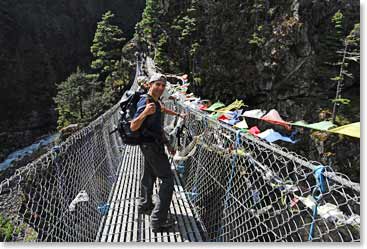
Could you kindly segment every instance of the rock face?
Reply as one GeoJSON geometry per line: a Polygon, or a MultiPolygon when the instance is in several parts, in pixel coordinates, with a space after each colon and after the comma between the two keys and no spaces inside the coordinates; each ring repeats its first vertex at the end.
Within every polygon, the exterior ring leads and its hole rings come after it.
{"type": "Polygon", "coordinates": [[[116,15],[116,22],[121,28],[127,38],[131,38],[133,34],[135,25],[140,18],[145,5],[145,0],[109,0],[105,1],[93,0],[72,1],[66,0],[49,1],[45,0],[32,1],[22,0],[1,0],[0,5],[0,116],[0,160],[4,158],[5,154],[14,149],[31,143],[35,139],[56,127],[56,115],[54,109],[54,103],[52,99],[56,93],[56,84],[64,80],[74,71],[78,65],[86,69],[90,63],[91,55],[89,51],[94,35],[96,24],[107,10],[111,10],[116,15]]]}
{"type": "MultiPolygon", "coordinates": [[[[321,117],[322,110],[332,110],[331,99],[335,98],[336,82],[329,79],[338,75],[339,68],[330,64],[340,61],[335,50],[339,48],[335,45],[336,33],[334,25],[331,21],[332,16],[340,9],[344,16],[344,38],[352,29],[354,24],[359,23],[359,3],[352,1],[309,1],[296,0],[278,2],[273,18],[269,18],[272,28],[271,37],[264,33],[264,37],[268,37],[264,43],[260,52],[256,51],[257,57],[252,57],[251,62],[256,66],[253,79],[256,84],[250,85],[245,84],[242,91],[246,93],[251,105],[269,110],[275,107],[286,121],[305,120],[311,122],[316,122],[324,120],[325,116],[321,117]]],[[[335,170],[345,173],[354,181],[359,181],[360,148],[358,139],[334,135],[327,133],[320,133],[325,136],[325,141],[321,142],[318,132],[306,130],[300,136],[300,143],[294,146],[287,144],[283,145],[311,160],[316,160],[326,165],[331,165],[335,170]]],[[[345,78],[342,96],[351,100],[351,105],[339,108],[338,114],[348,123],[358,122],[360,118],[359,103],[360,76],[358,63],[350,63],[348,70],[353,73],[353,78],[345,78]]],[[[344,124],[339,120],[338,125],[344,124]]]]}
{"type": "MultiPolygon", "coordinates": [[[[206,52],[212,56],[204,56],[204,60],[196,71],[201,71],[208,81],[198,89],[208,97],[217,96],[224,101],[231,101],[239,96],[239,91],[243,94],[246,102],[252,106],[257,106],[268,110],[274,108],[278,110],[284,117],[296,120],[318,120],[318,108],[328,108],[332,106],[330,99],[335,98],[336,84],[329,79],[338,75],[339,68],[330,64],[338,61],[336,47],[332,44],[335,40],[335,28],[331,20],[332,16],[340,9],[344,14],[344,38],[352,28],[354,24],[359,22],[359,3],[354,1],[332,0],[328,1],[284,0],[270,3],[270,1],[254,1],[262,4],[257,11],[258,18],[253,12],[247,19],[235,3],[230,10],[224,6],[223,12],[232,18],[218,17],[208,18],[207,25],[216,26],[204,33],[207,44],[206,52]],[[219,81],[230,86],[220,97],[217,93],[220,87],[219,81]],[[232,20],[242,20],[239,24],[232,20]],[[236,38],[240,44],[235,43],[236,38]],[[228,47],[223,46],[228,43],[228,47]]],[[[353,99],[354,104],[351,108],[359,106],[359,64],[355,63],[349,70],[355,72],[354,79],[346,79],[343,91],[343,96],[353,99]]],[[[359,118],[359,114],[354,112],[354,119],[359,118]]],[[[251,4],[242,7],[249,10],[251,4]]],[[[215,7],[208,5],[209,9],[215,7]]]]}

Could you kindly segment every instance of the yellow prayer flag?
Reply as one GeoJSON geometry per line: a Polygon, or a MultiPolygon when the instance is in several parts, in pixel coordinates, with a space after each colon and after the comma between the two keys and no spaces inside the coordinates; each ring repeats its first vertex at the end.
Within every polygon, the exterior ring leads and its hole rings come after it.
{"type": "Polygon", "coordinates": [[[354,137],[360,138],[360,122],[355,122],[357,123],[354,123],[339,127],[329,130],[328,131],[335,133],[343,134],[346,135],[354,137]]]}

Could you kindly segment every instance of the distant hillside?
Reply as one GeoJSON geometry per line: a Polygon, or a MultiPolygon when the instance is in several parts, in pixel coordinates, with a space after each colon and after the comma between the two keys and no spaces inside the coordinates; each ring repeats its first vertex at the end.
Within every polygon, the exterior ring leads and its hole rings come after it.
{"type": "Polygon", "coordinates": [[[112,11],[115,15],[116,24],[122,29],[127,40],[133,36],[135,24],[140,20],[145,4],[145,0],[80,0],[76,1],[64,0],[57,0],[53,1],[43,0],[30,1],[26,0],[1,0],[0,5],[0,160],[13,149],[27,145],[35,139],[56,127],[56,115],[52,98],[56,93],[55,84],[64,80],[80,65],[82,69],[88,65],[91,59],[90,48],[96,28],[97,21],[101,19],[102,14],[108,10],[112,11]]]}

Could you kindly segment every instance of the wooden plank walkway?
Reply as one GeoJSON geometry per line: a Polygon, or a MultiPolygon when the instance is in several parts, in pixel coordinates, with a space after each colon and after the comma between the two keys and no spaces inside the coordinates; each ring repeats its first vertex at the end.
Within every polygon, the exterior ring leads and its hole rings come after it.
{"type": "MultiPolygon", "coordinates": [[[[200,224],[195,220],[188,201],[185,195],[178,176],[175,174],[175,190],[171,204],[170,213],[176,220],[177,224],[173,227],[165,232],[153,233],[150,226],[150,219],[149,215],[143,214],[139,214],[137,209],[140,198],[140,181],[143,164],[143,157],[138,146],[127,146],[124,152],[124,158],[119,171],[117,179],[112,189],[109,202],[110,207],[102,222],[103,226],[100,229],[99,235],[97,237],[97,241],[104,242],[200,242],[202,239],[199,228],[200,224]]],[[[153,194],[157,194],[157,188],[158,184],[156,182],[153,194]]]]}

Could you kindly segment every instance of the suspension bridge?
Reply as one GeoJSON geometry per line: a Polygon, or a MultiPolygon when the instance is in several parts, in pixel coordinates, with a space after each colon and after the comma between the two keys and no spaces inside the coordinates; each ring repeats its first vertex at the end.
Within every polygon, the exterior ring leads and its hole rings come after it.
{"type": "MultiPolygon", "coordinates": [[[[119,103],[101,116],[35,161],[17,170],[14,175],[0,183],[0,240],[5,241],[102,242],[198,242],[202,241],[223,242],[300,242],[305,241],[360,242],[360,186],[329,167],[302,157],[286,149],[234,129],[185,104],[183,100],[166,100],[165,104],[175,111],[189,113],[185,120],[175,117],[165,116],[165,130],[172,145],[179,151],[171,159],[175,180],[175,190],[169,213],[177,222],[173,228],[156,234],[151,231],[148,215],[138,213],[137,206],[140,199],[140,180],[142,168],[142,155],[138,146],[125,146],[116,133],[110,134],[117,123],[119,115],[119,103]]],[[[153,61],[147,58],[144,69],[150,74],[156,70],[153,61]]],[[[130,90],[137,90],[137,76],[142,74],[142,63],[138,62],[135,80],[130,90]]],[[[172,94],[175,88],[167,88],[168,93],[172,94]]],[[[160,185],[156,182],[155,192],[160,185]]]]}

